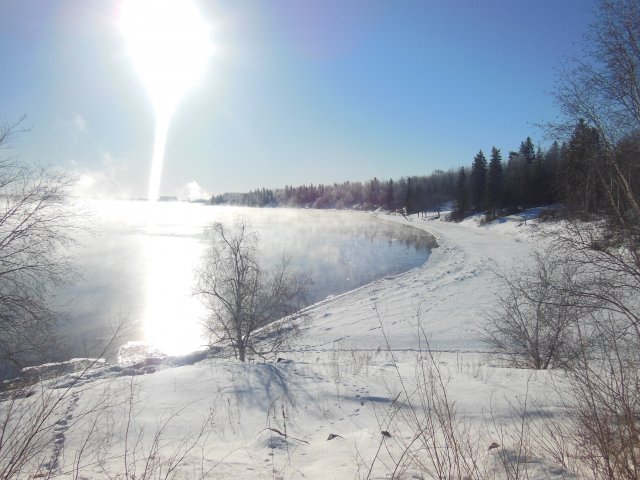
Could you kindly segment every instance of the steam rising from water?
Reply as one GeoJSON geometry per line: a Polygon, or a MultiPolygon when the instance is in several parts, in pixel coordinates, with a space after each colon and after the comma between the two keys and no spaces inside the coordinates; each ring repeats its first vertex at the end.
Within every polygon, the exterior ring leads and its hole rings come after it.
{"type": "Polygon", "coordinates": [[[61,300],[71,300],[67,330],[72,355],[86,355],[83,346],[86,340],[92,340],[101,334],[108,339],[110,335],[110,325],[125,317],[132,327],[121,343],[131,340],[143,341],[168,354],[187,353],[203,345],[201,323],[206,313],[198,299],[191,295],[195,272],[206,246],[203,228],[215,220],[229,225],[239,215],[245,217],[259,234],[260,258],[265,266],[279,262],[283,250],[291,257],[293,268],[312,271],[314,283],[308,301],[313,302],[355,288],[387,275],[400,273],[423,263],[428,257],[433,240],[428,234],[416,229],[377,220],[366,213],[309,210],[259,209],[203,206],[180,202],[94,201],[90,204],[96,214],[94,228],[100,234],[83,239],[86,247],[74,252],[86,272],[83,281],[61,293],[61,300]]]}

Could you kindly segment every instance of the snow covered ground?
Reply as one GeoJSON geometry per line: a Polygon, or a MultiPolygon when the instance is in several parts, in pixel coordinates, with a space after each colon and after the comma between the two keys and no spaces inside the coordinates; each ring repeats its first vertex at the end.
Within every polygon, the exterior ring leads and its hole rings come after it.
{"type": "MultiPolygon", "coordinates": [[[[152,359],[133,365],[101,365],[78,378],[78,374],[48,380],[49,394],[62,399],[51,416],[50,443],[33,462],[44,476],[49,469],[57,478],[173,478],[242,478],[329,479],[392,478],[432,478],[434,469],[423,443],[431,426],[437,452],[448,453],[452,442],[434,414],[454,405],[452,428],[468,458],[473,456],[480,472],[490,478],[505,461],[515,465],[518,459],[529,471],[529,478],[572,478],[550,462],[527,454],[513,434],[521,426],[518,412],[526,403],[542,419],[547,411],[559,412],[550,373],[504,368],[488,354],[482,340],[484,310],[492,303],[498,287],[491,272],[492,264],[509,267],[526,262],[535,242],[536,223],[516,216],[481,227],[474,218],[458,224],[432,219],[378,214],[390,221],[406,223],[431,232],[439,244],[425,265],[310,306],[310,318],[294,351],[281,353],[282,361],[243,363],[224,359],[199,360],[199,356],[161,360],[152,359]]],[[[37,407],[39,395],[19,401],[37,407]]]]}

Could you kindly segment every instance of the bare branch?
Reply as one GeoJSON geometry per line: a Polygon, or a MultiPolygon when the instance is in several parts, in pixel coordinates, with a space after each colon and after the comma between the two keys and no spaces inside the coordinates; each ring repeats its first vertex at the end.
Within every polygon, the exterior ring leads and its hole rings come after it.
{"type": "Polygon", "coordinates": [[[205,325],[212,339],[229,345],[238,359],[245,361],[248,354],[263,356],[285,349],[286,344],[298,333],[300,320],[305,316],[300,310],[310,283],[309,275],[291,273],[289,259],[284,255],[280,263],[271,270],[264,270],[258,262],[257,235],[244,220],[239,220],[231,229],[217,222],[207,229],[210,246],[203,259],[203,264],[197,275],[197,284],[195,291],[201,298],[209,313],[205,325]]]}

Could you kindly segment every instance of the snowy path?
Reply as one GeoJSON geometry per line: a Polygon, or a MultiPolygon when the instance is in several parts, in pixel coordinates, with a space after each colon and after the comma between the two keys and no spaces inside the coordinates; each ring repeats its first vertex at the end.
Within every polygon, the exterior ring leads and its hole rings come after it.
{"type": "Polygon", "coordinates": [[[517,227],[521,222],[516,219],[489,228],[473,226],[474,219],[458,224],[429,220],[385,215],[384,218],[423,229],[434,235],[439,245],[424,265],[394,277],[382,279],[353,291],[317,304],[310,308],[311,322],[305,330],[301,344],[303,348],[314,351],[337,349],[368,349],[387,348],[380,330],[382,324],[393,349],[408,350],[417,349],[418,320],[429,338],[432,349],[450,351],[482,351],[485,347],[481,340],[482,312],[493,300],[496,288],[491,271],[491,263],[509,266],[526,258],[531,249],[527,226],[517,227]]]}

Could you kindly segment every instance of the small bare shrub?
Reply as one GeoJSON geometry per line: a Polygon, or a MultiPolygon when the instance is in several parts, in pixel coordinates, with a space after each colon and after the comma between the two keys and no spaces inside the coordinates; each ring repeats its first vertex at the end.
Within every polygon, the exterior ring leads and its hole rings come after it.
{"type": "Polygon", "coordinates": [[[628,480],[640,478],[640,338],[634,334],[621,332],[619,322],[611,315],[607,315],[595,325],[599,346],[597,356],[585,353],[568,372],[570,392],[565,398],[571,417],[569,437],[578,456],[597,479],[619,479],[628,480]]]}
{"type": "MultiPolygon", "coordinates": [[[[410,469],[417,469],[431,478],[440,479],[460,479],[479,480],[484,478],[483,463],[480,459],[484,443],[459,413],[455,403],[449,396],[448,388],[449,378],[441,369],[437,355],[430,348],[426,333],[420,327],[419,334],[419,352],[415,380],[410,382],[403,376],[398,367],[398,360],[390,346],[381,321],[381,330],[384,336],[388,352],[395,366],[399,390],[379,426],[386,431],[398,432],[399,434],[387,437],[383,435],[378,451],[370,464],[368,473],[366,478],[370,478],[382,446],[390,458],[391,464],[386,466],[392,478],[398,478],[410,469]],[[410,432],[408,437],[404,431],[410,432]]],[[[418,312],[418,320],[422,314],[418,312]]]]}
{"type": "Polygon", "coordinates": [[[572,296],[577,273],[572,264],[563,261],[560,257],[545,253],[536,252],[533,266],[507,272],[496,270],[500,288],[496,305],[485,314],[487,322],[485,340],[490,347],[505,358],[508,364],[521,368],[545,369],[564,366],[575,356],[574,347],[576,336],[575,326],[591,309],[587,306],[577,302],[572,296]]]}

